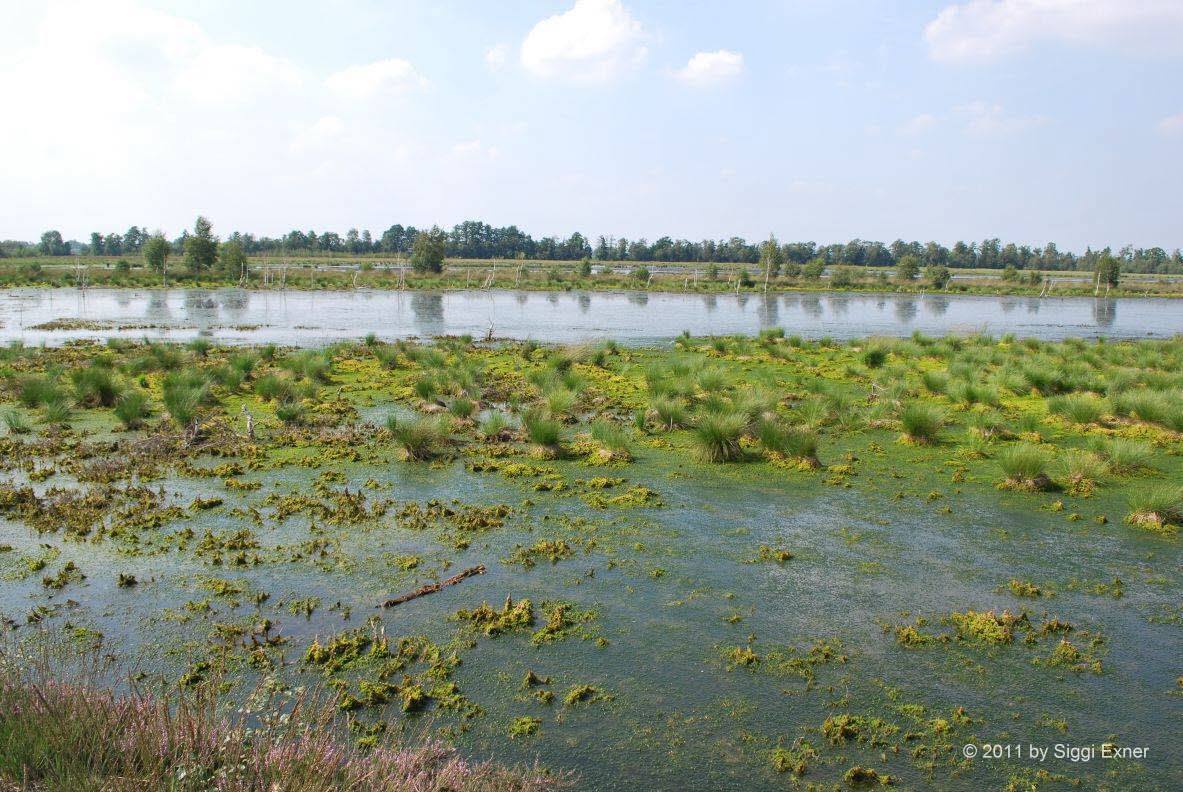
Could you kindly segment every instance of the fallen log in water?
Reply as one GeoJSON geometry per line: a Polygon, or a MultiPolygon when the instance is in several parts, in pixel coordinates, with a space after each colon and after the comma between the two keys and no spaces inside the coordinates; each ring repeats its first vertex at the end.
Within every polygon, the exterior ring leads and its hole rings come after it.
{"type": "Polygon", "coordinates": [[[482,574],[487,570],[483,564],[467,569],[454,576],[438,582],[425,585],[416,590],[385,601],[379,607],[388,608],[437,592],[446,587],[454,585],[469,577],[482,574]]]}

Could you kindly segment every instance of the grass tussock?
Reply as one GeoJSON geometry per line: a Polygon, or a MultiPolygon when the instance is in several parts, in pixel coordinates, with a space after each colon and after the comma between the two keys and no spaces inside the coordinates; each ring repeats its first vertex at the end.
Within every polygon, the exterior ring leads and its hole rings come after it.
{"type": "Polygon", "coordinates": [[[1128,501],[1131,510],[1125,521],[1160,533],[1176,533],[1183,524],[1183,486],[1168,484],[1161,484],[1134,491],[1130,494],[1128,501]]]}
{"type": "Polygon", "coordinates": [[[742,413],[728,415],[706,415],[700,418],[693,429],[692,440],[696,456],[701,461],[713,463],[722,463],[736,461],[743,455],[740,440],[748,424],[748,417],[742,413]]]}
{"type": "Polygon", "coordinates": [[[1006,478],[1000,486],[1007,489],[1031,492],[1048,491],[1054,487],[1048,472],[1052,459],[1050,452],[1032,444],[1023,443],[1006,449],[999,454],[998,461],[1006,478]]]}
{"type": "Polygon", "coordinates": [[[945,421],[945,412],[936,406],[922,402],[913,402],[904,406],[900,415],[900,421],[905,438],[912,442],[922,444],[931,444],[938,440],[940,431],[945,421]]]}

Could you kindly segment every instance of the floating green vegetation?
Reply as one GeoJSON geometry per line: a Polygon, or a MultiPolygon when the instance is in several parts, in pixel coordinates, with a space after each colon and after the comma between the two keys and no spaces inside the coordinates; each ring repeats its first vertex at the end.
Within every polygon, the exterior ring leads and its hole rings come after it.
{"type": "Polygon", "coordinates": [[[574,552],[566,541],[558,540],[542,540],[526,548],[519,544],[507,558],[501,559],[508,564],[519,564],[528,569],[540,561],[549,561],[553,564],[572,557],[574,552]]]}
{"type": "Polygon", "coordinates": [[[541,719],[533,716],[521,716],[514,719],[510,724],[508,731],[510,738],[516,738],[530,736],[535,734],[539,731],[541,723],[541,719]]]}
{"type": "Polygon", "coordinates": [[[495,637],[501,634],[531,628],[535,619],[533,605],[529,599],[521,599],[515,603],[508,594],[500,611],[485,602],[471,610],[461,609],[454,614],[456,619],[470,624],[487,637],[495,637]]]}

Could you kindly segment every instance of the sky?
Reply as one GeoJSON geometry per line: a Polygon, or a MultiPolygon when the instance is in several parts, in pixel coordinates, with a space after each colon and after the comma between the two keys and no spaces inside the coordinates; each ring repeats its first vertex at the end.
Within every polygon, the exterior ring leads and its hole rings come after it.
{"type": "Polygon", "coordinates": [[[1081,251],[1086,246],[1183,247],[1183,0],[502,0],[251,0],[0,0],[0,93],[6,112],[0,127],[0,238],[34,239],[49,227],[84,242],[92,231],[123,231],[133,224],[175,235],[201,212],[221,235],[240,230],[275,236],[290,230],[444,226],[474,218],[543,235],[760,239],[773,232],[783,240],[979,240],[987,237],[1081,251]]]}

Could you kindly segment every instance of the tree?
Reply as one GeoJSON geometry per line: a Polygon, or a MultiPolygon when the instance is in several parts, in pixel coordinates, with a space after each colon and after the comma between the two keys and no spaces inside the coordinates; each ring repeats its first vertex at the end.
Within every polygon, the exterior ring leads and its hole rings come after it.
{"type": "Polygon", "coordinates": [[[1094,274],[1097,286],[1104,285],[1108,287],[1115,287],[1119,285],[1121,269],[1121,260],[1113,256],[1108,249],[1097,258],[1094,268],[1094,274]]]}
{"type": "Polygon", "coordinates": [[[69,247],[65,243],[59,231],[55,230],[51,230],[43,233],[40,240],[39,251],[42,255],[51,256],[61,256],[69,254],[69,247]]]}
{"type": "Polygon", "coordinates": [[[803,277],[808,280],[816,280],[820,279],[825,269],[825,261],[820,257],[815,257],[806,262],[802,268],[803,277]]]}
{"type": "Polygon", "coordinates": [[[770,234],[770,238],[761,245],[760,264],[765,276],[766,285],[769,278],[779,277],[784,260],[784,254],[775,236],[770,234]]]}
{"type": "Polygon", "coordinates": [[[203,216],[199,216],[195,222],[194,233],[186,238],[183,244],[185,264],[194,275],[211,270],[217,260],[218,254],[218,241],[212,234],[212,224],[203,216]]]}
{"type": "Polygon", "coordinates": [[[415,272],[422,273],[440,273],[443,269],[447,236],[438,226],[433,226],[430,231],[421,232],[416,235],[412,248],[411,265],[415,272]]]}
{"type": "Polygon", "coordinates": [[[920,264],[919,260],[916,256],[909,254],[905,254],[898,260],[896,272],[897,279],[905,282],[910,281],[914,281],[919,277],[920,271],[920,264]]]}
{"type": "Polygon", "coordinates": [[[219,261],[223,274],[229,278],[245,278],[248,274],[248,259],[242,244],[235,240],[223,243],[219,256],[219,261]]]}
{"type": "Polygon", "coordinates": [[[102,234],[98,232],[92,232],[90,236],[90,253],[95,256],[102,255],[104,251],[104,238],[102,234]]]}
{"type": "Polygon", "coordinates": [[[579,278],[585,278],[590,277],[592,270],[591,259],[585,256],[580,262],[577,270],[579,278]]]}
{"type": "Polygon", "coordinates": [[[162,233],[158,232],[143,243],[142,250],[144,259],[148,267],[154,271],[161,273],[163,281],[167,283],[167,261],[172,249],[170,244],[162,233]]]}
{"type": "Polygon", "coordinates": [[[929,265],[925,271],[925,277],[935,289],[944,289],[948,284],[951,277],[949,269],[943,265],[929,265]]]}

